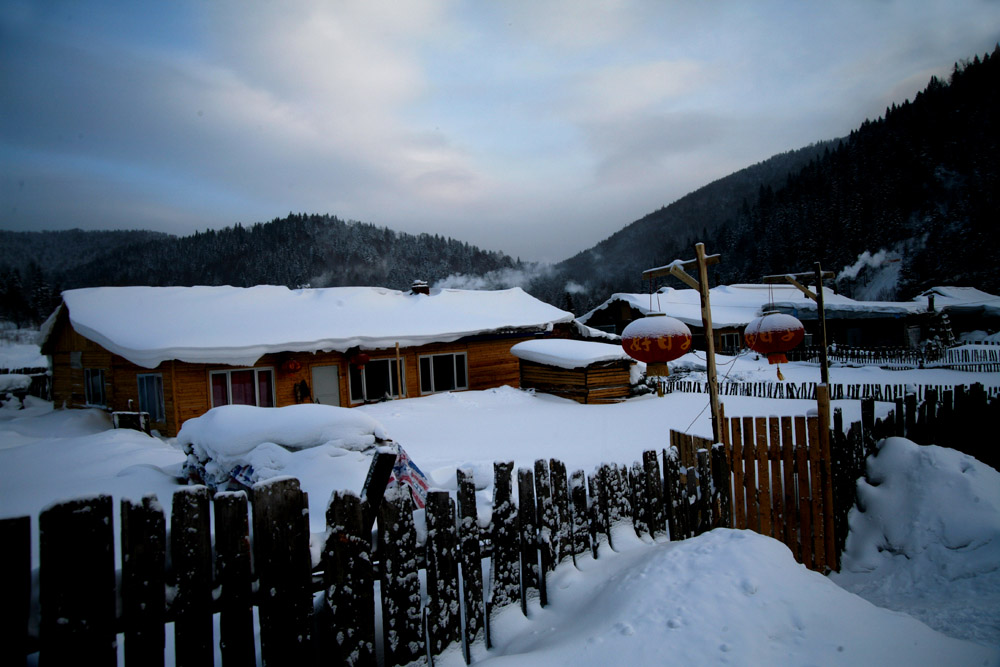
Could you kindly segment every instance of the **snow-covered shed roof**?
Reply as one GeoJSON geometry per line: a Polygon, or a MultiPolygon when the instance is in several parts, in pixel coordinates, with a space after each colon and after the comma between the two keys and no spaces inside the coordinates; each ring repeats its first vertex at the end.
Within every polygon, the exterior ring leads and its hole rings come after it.
{"type": "Polygon", "coordinates": [[[956,313],[980,313],[991,316],[1000,316],[1000,296],[993,295],[972,287],[938,286],[924,291],[912,300],[918,303],[926,310],[930,294],[934,296],[935,309],[956,313]]]}
{"type": "MultiPolygon", "coordinates": [[[[817,304],[793,285],[736,284],[717,286],[709,290],[713,326],[718,328],[729,327],[743,327],[766,310],[777,309],[805,319],[816,319],[817,304]]],[[[597,312],[617,301],[624,301],[644,315],[653,312],[661,312],[678,319],[690,326],[702,327],[700,293],[696,290],[665,287],[652,294],[630,293],[618,293],[579,319],[585,323],[597,312]]],[[[857,318],[871,316],[901,316],[923,310],[918,304],[911,302],[861,302],[834,293],[832,289],[824,287],[822,291],[827,318],[844,317],[857,318]]]]}
{"type": "Polygon", "coordinates": [[[620,345],[590,341],[562,339],[540,339],[521,342],[511,347],[511,352],[517,357],[524,360],[570,370],[587,367],[597,363],[620,361],[634,361],[620,345]]]}
{"type": "MultiPolygon", "coordinates": [[[[433,289],[426,295],[374,287],[341,287],[291,290],[283,286],[229,287],[200,286],[196,287],[102,287],[64,291],[62,300],[75,331],[141,367],[154,368],[162,361],[174,359],[188,362],[251,365],[264,354],[282,352],[345,351],[353,347],[375,349],[449,342],[468,336],[509,331],[550,330],[554,324],[573,321],[573,315],[541,301],[516,288],[494,291],[433,289]]],[[[56,318],[52,316],[42,334],[44,339],[56,318]]]]}

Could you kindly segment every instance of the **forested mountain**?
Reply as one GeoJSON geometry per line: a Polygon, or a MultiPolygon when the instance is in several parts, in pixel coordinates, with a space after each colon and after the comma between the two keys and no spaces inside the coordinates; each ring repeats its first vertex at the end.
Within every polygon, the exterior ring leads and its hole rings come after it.
{"type": "MultiPolygon", "coordinates": [[[[913,100],[887,108],[884,118],[866,122],[847,138],[781,155],[710,184],[624,228],[596,246],[556,265],[551,273],[534,284],[531,291],[556,304],[571,298],[579,315],[617,291],[643,291],[641,271],[679,259],[692,259],[694,242],[705,241],[707,252],[723,255],[710,272],[711,283],[758,282],[764,274],[811,271],[816,261],[835,273],[855,263],[862,253],[880,254],[893,264],[894,277],[878,296],[905,299],[934,284],[966,285],[1000,293],[997,263],[1000,241],[998,114],[1000,110],[1000,46],[992,54],[956,65],[948,83],[935,78],[913,100]],[[567,285],[579,293],[567,297],[567,285]]],[[[850,292],[854,285],[842,280],[838,287],[850,292]]],[[[680,288],[679,282],[667,278],[665,283],[680,288]]]]}
{"type": "MultiPolygon", "coordinates": [[[[500,252],[485,251],[457,240],[428,234],[412,235],[357,222],[346,222],[328,215],[289,214],[286,218],[246,226],[238,225],[188,236],[140,235],[126,243],[117,237],[95,236],[105,247],[98,251],[90,241],[82,245],[85,251],[78,254],[72,246],[41,252],[36,233],[5,232],[3,236],[24,249],[19,264],[12,257],[0,264],[0,318],[34,324],[50,312],[61,289],[105,285],[220,285],[249,286],[259,284],[323,287],[345,285],[373,285],[404,289],[418,278],[432,283],[454,273],[479,274],[518,266],[518,262],[500,252]]],[[[100,235],[104,232],[46,232],[51,235],[100,235]]]]}
{"type": "MultiPolygon", "coordinates": [[[[877,256],[892,269],[877,296],[904,299],[933,284],[967,285],[1000,293],[996,258],[1000,250],[998,111],[1000,107],[1000,45],[990,54],[956,65],[947,82],[934,78],[913,100],[888,108],[884,117],[866,122],[848,137],[781,154],[712,183],[628,225],[595,246],[541,272],[524,288],[542,299],[581,314],[617,291],[643,291],[642,270],[694,256],[693,243],[704,241],[708,251],[723,258],[709,273],[712,284],[759,281],[764,274],[809,271],[818,260],[825,269],[839,272],[863,257],[877,256]]],[[[61,289],[98,285],[284,284],[290,286],[377,285],[404,289],[416,277],[433,283],[453,274],[488,277],[468,285],[505,287],[496,277],[531,273],[520,263],[501,253],[484,251],[453,239],[423,234],[416,236],[324,215],[289,214],[287,218],[180,237],[144,232],[0,232],[0,318],[36,324],[49,313],[61,289]]],[[[843,291],[861,288],[847,280],[837,283],[843,291]]]]}

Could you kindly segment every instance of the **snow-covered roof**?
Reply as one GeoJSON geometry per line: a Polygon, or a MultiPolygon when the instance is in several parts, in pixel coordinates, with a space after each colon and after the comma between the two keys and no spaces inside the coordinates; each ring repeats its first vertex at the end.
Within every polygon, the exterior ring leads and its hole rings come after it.
{"type": "MultiPolygon", "coordinates": [[[[806,319],[816,319],[817,304],[793,285],[737,284],[717,286],[709,290],[713,327],[743,327],[767,309],[778,309],[806,319]]],[[[630,293],[618,293],[579,319],[585,323],[597,312],[606,308],[613,302],[623,301],[644,315],[653,312],[660,312],[676,318],[691,326],[702,327],[700,293],[696,290],[665,287],[652,294],[630,293]]],[[[827,317],[901,316],[923,310],[918,304],[911,302],[882,302],[856,301],[845,296],[835,294],[829,287],[823,287],[823,298],[827,317]]]]}
{"type": "Polygon", "coordinates": [[[606,343],[563,339],[540,339],[521,342],[511,347],[511,352],[517,357],[524,360],[570,370],[589,366],[598,363],[617,361],[633,361],[620,345],[606,343]]]}
{"type": "Polygon", "coordinates": [[[935,309],[948,312],[965,313],[981,313],[991,316],[1000,316],[1000,297],[971,287],[937,286],[924,291],[912,300],[926,309],[929,295],[934,295],[935,309]]]}
{"type": "Polygon", "coordinates": [[[541,301],[516,288],[494,291],[433,289],[426,295],[374,287],[343,287],[291,290],[282,286],[260,286],[247,288],[202,286],[196,287],[102,287],[64,291],[63,302],[75,331],[141,367],[153,368],[165,360],[250,366],[266,353],[286,352],[345,351],[353,347],[376,349],[454,341],[467,336],[510,331],[549,330],[555,323],[572,322],[573,315],[541,301]]]}

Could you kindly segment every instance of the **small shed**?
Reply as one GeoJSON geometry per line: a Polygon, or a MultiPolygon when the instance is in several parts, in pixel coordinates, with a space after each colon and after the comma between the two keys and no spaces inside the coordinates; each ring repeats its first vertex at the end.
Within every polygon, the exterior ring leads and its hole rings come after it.
{"type": "Polygon", "coordinates": [[[612,403],[621,401],[628,397],[632,382],[632,371],[636,362],[627,355],[620,345],[589,341],[558,339],[539,339],[518,343],[511,348],[511,353],[520,360],[520,386],[571,399],[584,404],[612,403]]]}

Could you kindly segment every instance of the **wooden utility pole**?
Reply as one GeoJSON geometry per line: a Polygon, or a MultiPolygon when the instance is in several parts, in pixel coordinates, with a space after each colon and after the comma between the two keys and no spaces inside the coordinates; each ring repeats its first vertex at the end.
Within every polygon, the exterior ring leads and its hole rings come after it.
{"type": "Polygon", "coordinates": [[[828,456],[830,449],[830,416],[831,412],[829,386],[829,370],[827,348],[826,323],[823,287],[823,280],[835,277],[832,272],[823,272],[820,263],[816,262],[814,266],[814,271],[810,273],[784,274],[767,276],[763,277],[763,283],[768,284],[777,284],[788,283],[793,285],[817,303],[818,315],[818,325],[820,337],[820,358],[821,382],[817,390],[817,411],[820,423],[823,427],[819,429],[820,443],[824,456],[828,456]],[[815,294],[801,283],[811,278],[815,280],[816,290],[815,294]]]}
{"type": "Polygon", "coordinates": [[[722,442],[722,431],[723,425],[719,400],[714,342],[707,272],[707,266],[720,263],[720,255],[706,255],[703,242],[695,245],[696,260],[676,260],[667,265],[645,271],[641,276],[644,281],[668,275],[672,275],[699,292],[701,303],[701,311],[706,342],[707,374],[712,415],[712,425],[714,442],[722,442]],[[693,278],[686,270],[697,268],[698,279],[693,278]]]}

